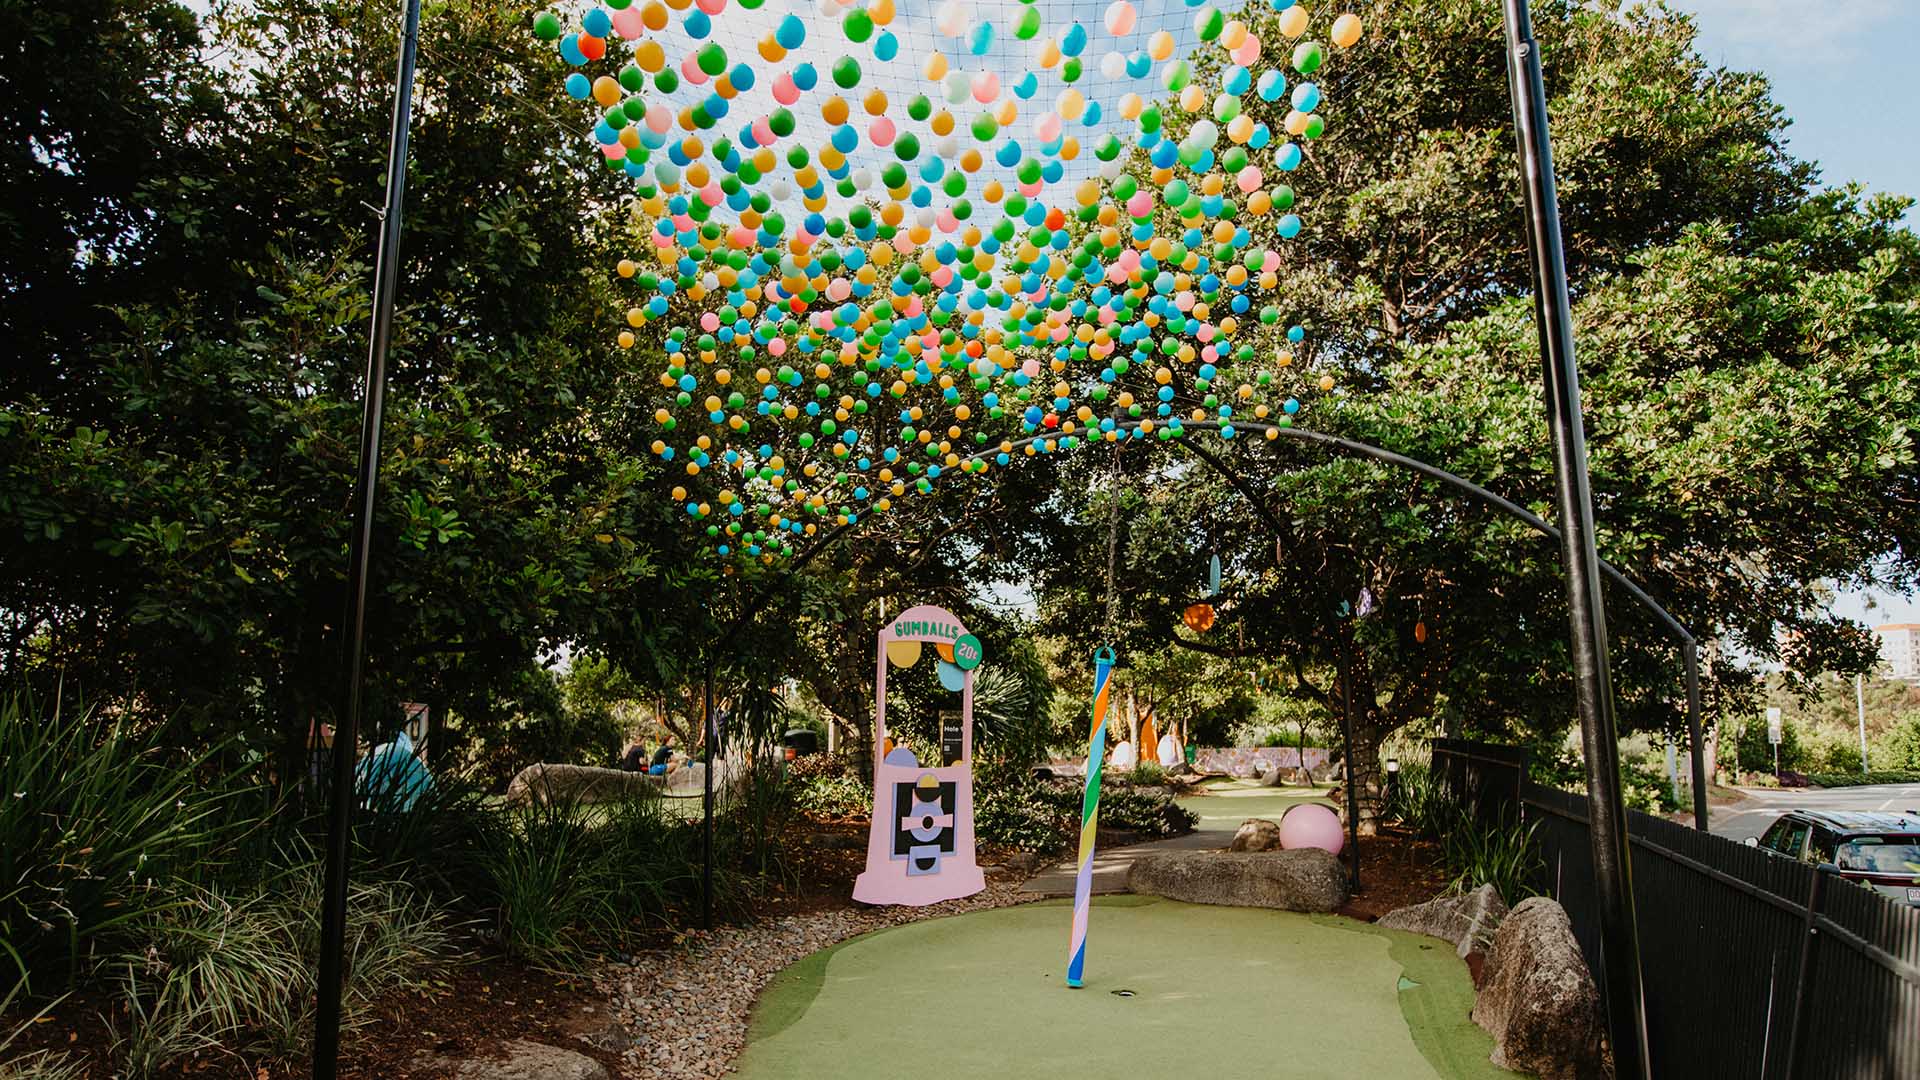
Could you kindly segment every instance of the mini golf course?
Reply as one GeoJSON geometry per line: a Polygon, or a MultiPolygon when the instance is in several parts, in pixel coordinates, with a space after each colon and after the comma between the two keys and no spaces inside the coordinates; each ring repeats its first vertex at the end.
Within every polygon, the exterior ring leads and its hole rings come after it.
{"type": "Polygon", "coordinates": [[[776,976],[756,1007],[737,1072],[748,1080],[793,1078],[1000,1077],[1049,1075],[1511,1078],[1488,1062],[1493,1040],[1468,1019],[1473,993],[1467,969],[1442,942],[1337,917],[1179,903],[1147,897],[1117,896],[1095,899],[1085,989],[1063,987],[1069,907],[1062,901],[1041,902],[910,924],[855,938],[804,959],[776,976]]]}

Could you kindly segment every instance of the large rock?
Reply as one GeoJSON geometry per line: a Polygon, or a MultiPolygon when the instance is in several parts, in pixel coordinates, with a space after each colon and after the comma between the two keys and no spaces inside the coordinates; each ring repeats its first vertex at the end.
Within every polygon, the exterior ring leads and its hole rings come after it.
{"type": "Polygon", "coordinates": [[[1151,852],[1140,855],[1130,867],[1126,883],[1131,892],[1189,902],[1325,913],[1338,909],[1348,898],[1347,871],[1332,854],[1316,848],[1252,852],[1184,851],[1151,852]]]}
{"type": "Polygon", "coordinates": [[[1228,847],[1231,852],[1276,850],[1281,849],[1279,825],[1271,820],[1254,818],[1246,820],[1237,830],[1228,847]]]}
{"type": "Polygon", "coordinates": [[[1472,1010],[1472,1019],[1494,1036],[1496,1046],[1491,1061],[1498,1066],[1535,1075],[1544,1080],[1598,1080],[1612,1072],[1603,1044],[1603,1024],[1597,988],[1585,964],[1564,909],[1551,899],[1536,897],[1521,902],[1500,924],[1487,957],[1484,982],[1472,1010]]]}
{"type": "Polygon", "coordinates": [[[1497,891],[1490,883],[1466,895],[1445,897],[1389,912],[1378,920],[1379,926],[1440,938],[1454,945],[1458,956],[1469,964],[1478,986],[1483,977],[1485,955],[1500,924],[1510,912],[1497,891]]]}
{"type": "Polygon", "coordinates": [[[506,1058],[502,1059],[479,1059],[462,1062],[454,1071],[455,1080],[610,1080],[608,1070],[597,1061],[580,1053],[530,1041],[516,1040],[505,1045],[506,1058]]]}
{"type": "Polygon", "coordinates": [[[512,779],[506,794],[507,801],[516,805],[536,797],[542,802],[565,801],[592,803],[660,793],[662,780],[644,773],[566,764],[536,764],[524,768],[512,779]]]}

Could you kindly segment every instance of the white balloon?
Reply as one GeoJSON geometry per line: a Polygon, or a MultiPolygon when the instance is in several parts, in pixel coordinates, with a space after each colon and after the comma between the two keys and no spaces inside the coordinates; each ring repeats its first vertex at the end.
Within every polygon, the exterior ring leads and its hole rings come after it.
{"type": "Polygon", "coordinates": [[[1109,181],[1116,180],[1122,175],[1125,169],[1125,160],[1117,159],[1115,160],[1101,163],[1099,170],[1101,177],[1109,181]]]}
{"type": "Polygon", "coordinates": [[[949,104],[960,104],[967,101],[971,96],[971,79],[966,73],[952,69],[943,79],[943,95],[949,104]]]}
{"type": "Polygon", "coordinates": [[[718,289],[720,284],[717,273],[711,272],[704,274],[701,280],[704,287],[710,291],[718,289]]]}
{"type": "Polygon", "coordinates": [[[777,202],[784,202],[792,198],[792,190],[790,184],[784,179],[776,179],[770,186],[768,193],[770,198],[777,202]]]}
{"type": "Polygon", "coordinates": [[[921,208],[916,211],[915,219],[918,226],[930,229],[937,223],[937,213],[932,208],[921,208]]]}
{"type": "Polygon", "coordinates": [[[1126,56],[1122,53],[1115,51],[1108,51],[1100,60],[1099,69],[1104,76],[1110,78],[1120,78],[1125,74],[1126,56]]]}
{"type": "Polygon", "coordinates": [[[948,0],[936,11],[936,25],[941,34],[951,37],[958,37],[966,30],[969,19],[969,14],[963,5],[956,0],[948,0]]]}
{"type": "Polygon", "coordinates": [[[841,5],[834,0],[819,0],[817,7],[820,16],[830,21],[837,21],[841,16],[843,12],[841,5]]]}
{"type": "Polygon", "coordinates": [[[934,145],[936,153],[943,158],[951,159],[959,153],[960,145],[957,137],[952,134],[938,138],[934,145]]]}
{"type": "Polygon", "coordinates": [[[854,169],[851,178],[856,189],[865,190],[872,186],[874,179],[873,173],[868,169],[863,167],[854,169]]]}

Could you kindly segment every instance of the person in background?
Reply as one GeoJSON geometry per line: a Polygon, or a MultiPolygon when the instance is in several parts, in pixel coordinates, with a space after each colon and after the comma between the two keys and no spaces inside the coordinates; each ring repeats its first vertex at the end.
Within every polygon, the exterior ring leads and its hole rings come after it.
{"type": "Polygon", "coordinates": [[[619,768],[624,771],[631,772],[645,772],[649,763],[645,745],[640,741],[636,740],[629,747],[623,756],[619,768]]]}

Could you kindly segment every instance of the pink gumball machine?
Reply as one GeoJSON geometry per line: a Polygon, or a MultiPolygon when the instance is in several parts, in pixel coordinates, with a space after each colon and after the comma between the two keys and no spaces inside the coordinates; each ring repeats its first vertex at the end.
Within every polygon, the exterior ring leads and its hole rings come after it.
{"type": "Polygon", "coordinates": [[[876,714],[873,810],[865,871],[858,876],[852,896],[862,903],[921,906],[975,894],[984,888],[984,877],[975,860],[972,777],[972,703],[975,672],[982,658],[981,645],[951,613],[929,605],[907,610],[881,628],[877,637],[876,714]],[[933,653],[943,687],[961,693],[959,753],[936,752],[948,760],[922,762],[904,745],[885,752],[888,666],[910,667],[923,661],[923,653],[933,653]]]}

